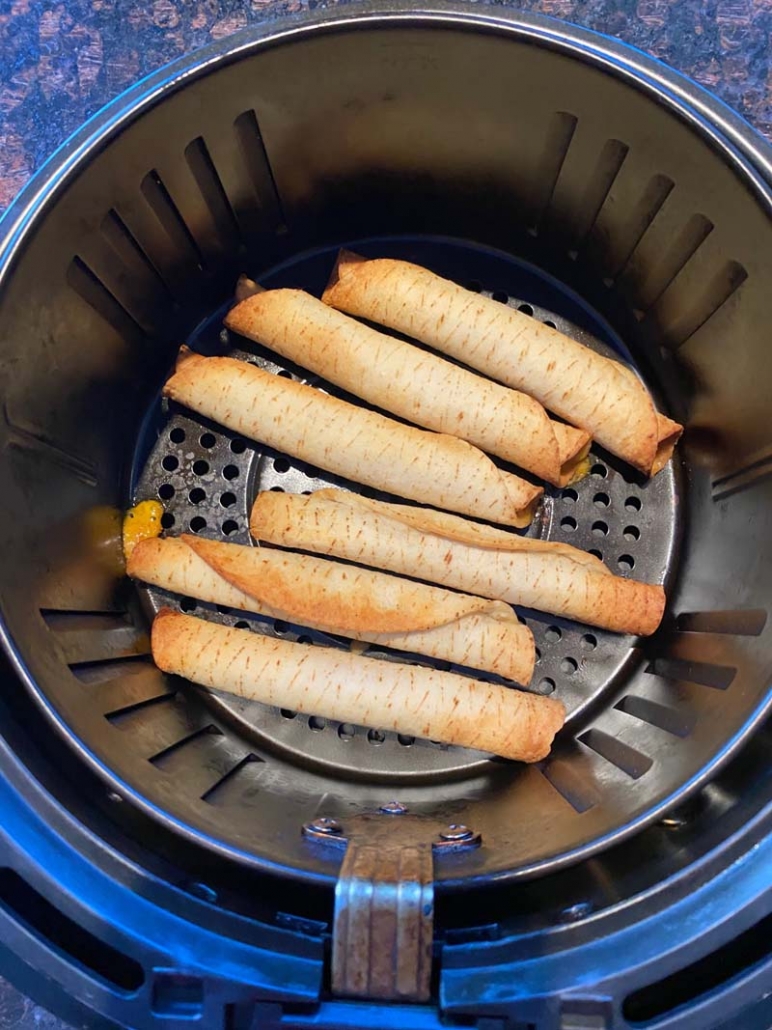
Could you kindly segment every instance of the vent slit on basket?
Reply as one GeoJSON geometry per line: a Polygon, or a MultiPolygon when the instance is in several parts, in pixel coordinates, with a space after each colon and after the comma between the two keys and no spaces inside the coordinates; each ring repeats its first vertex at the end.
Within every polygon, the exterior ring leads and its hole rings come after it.
{"type": "MultiPolygon", "coordinates": [[[[641,311],[646,311],[654,305],[696,253],[714,229],[713,223],[702,214],[695,213],[668,244],[658,261],[648,265],[648,277],[638,284],[635,293],[635,304],[641,311]]],[[[632,269],[635,262],[631,261],[628,267],[632,269]]]]}
{"type": "Polygon", "coordinates": [[[561,111],[554,113],[548,123],[547,136],[539,165],[539,173],[533,177],[534,192],[530,201],[530,213],[527,220],[532,232],[537,232],[545,212],[549,207],[557,182],[577,125],[577,118],[569,113],[561,111]]]}
{"type": "Polygon", "coordinates": [[[276,229],[283,228],[284,217],[279,193],[276,182],[265,147],[255,112],[250,109],[238,116],[234,123],[234,130],[238,138],[261,210],[276,229]]]}
{"type": "Polygon", "coordinates": [[[130,704],[127,704],[114,710],[106,712],[105,717],[107,721],[114,725],[120,725],[129,717],[140,711],[143,711],[157,705],[167,703],[175,699],[177,693],[171,692],[157,694],[130,704]]]}
{"type": "Polygon", "coordinates": [[[602,730],[593,727],[579,736],[578,740],[613,765],[633,779],[638,779],[648,772],[654,763],[651,758],[615,737],[602,730]]]}
{"type": "Polygon", "coordinates": [[[9,398],[0,407],[0,416],[5,420],[7,445],[21,451],[32,451],[41,459],[58,467],[71,475],[85,485],[92,488],[99,484],[99,469],[94,462],[58,443],[54,443],[49,432],[30,421],[26,415],[16,411],[9,398]]]}
{"type": "Polygon", "coordinates": [[[166,702],[175,699],[176,692],[157,668],[153,667],[144,669],[142,675],[135,675],[89,684],[90,693],[89,703],[109,721],[119,722],[132,711],[143,706],[166,702]]]}
{"type": "Polygon", "coordinates": [[[88,685],[105,684],[115,680],[126,680],[133,677],[151,674],[157,675],[158,671],[149,656],[141,655],[130,655],[116,659],[107,659],[90,662],[73,662],[69,664],[70,671],[81,683],[88,685]]]}
{"type": "Polygon", "coordinates": [[[688,737],[694,728],[694,718],[682,709],[678,710],[646,698],[628,695],[615,704],[615,709],[681,738],[688,737]]]}
{"type": "Polygon", "coordinates": [[[685,613],[679,614],[676,620],[676,627],[679,631],[686,632],[726,634],[744,636],[759,636],[764,629],[767,621],[767,612],[761,609],[749,609],[747,610],[722,610],[685,613]]]}
{"type": "Polygon", "coordinates": [[[81,299],[108,323],[124,339],[145,341],[147,334],[145,330],[108,289],[96,274],[80,257],[76,256],[71,262],[66,275],[68,284],[81,299]]]}
{"type": "Polygon", "coordinates": [[[224,247],[230,249],[240,244],[240,234],[237,222],[226,193],[203,138],[199,136],[185,148],[185,159],[207,205],[224,247]]]}
{"type": "Polygon", "coordinates": [[[645,672],[674,680],[682,680],[720,690],[726,690],[736,677],[737,669],[733,667],[684,659],[663,657],[656,659],[648,665],[645,672]]]}
{"type": "Polygon", "coordinates": [[[206,738],[214,736],[223,736],[222,730],[213,724],[209,724],[197,729],[174,741],[148,757],[148,761],[158,768],[165,768],[169,761],[185,749],[206,738]]]}
{"type": "Polygon", "coordinates": [[[612,280],[623,274],[632,256],[667,199],[675,185],[672,179],[665,175],[656,174],[649,180],[622,229],[617,234],[616,238],[610,241],[611,254],[607,259],[607,274],[612,280]]]}
{"type": "Polygon", "coordinates": [[[69,666],[150,654],[149,634],[142,628],[138,628],[125,614],[110,612],[55,611],[44,609],[40,612],[69,666]]]}
{"type": "Polygon", "coordinates": [[[580,775],[571,763],[562,758],[556,757],[545,762],[541,767],[541,771],[544,777],[578,814],[582,814],[595,806],[600,800],[598,792],[589,779],[580,775]]]}
{"type": "Polygon", "coordinates": [[[591,233],[629,151],[628,145],[618,139],[609,139],[603,146],[591,179],[586,188],[579,208],[585,213],[576,228],[573,243],[573,249],[577,250],[581,248],[591,233]]]}
{"type": "MultiPolygon", "coordinates": [[[[687,304],[678,294],[680,282],[677,276],[647,316],[653,320],[665,346],[675,351],[682,346],[711,318],[715,315],[742,285],[748,277],[747,271],[738,261],[730,260],[724,262],[708,276],[697,292],[696,298],[687,304]]],[[[691,282],[688,287],[690,293],[695,292],[691,282]]]]}
{"type": "Polygon", "coordinates": [[[772,453],[768,453],[735,469],[730,473],[714,480],[712,484],[712,502],[722,501],[751,488],[762,484],[772,476],[772,453]]]}
{"type": "Polygon", "coordinates": [[[101,235],[112,248],[133,276],[142,282],[143,289],[155,298],[160,298],[167,303],[172,302],[173,298],[163,278],[137,239],[131,232],[124,221],[115,209],[111,209],[103,220],[100,229],[101,235]]]}
{"type": "Polygon", "coordinates": [[[224,806],[230,804],[241,803],[240,795],[248,785],[242,781],[252,779],[261,774],[265,767],[263,760],[258,756],[250,752],[239,761],[216,782],[202,794],[201,800],[208,804],[215,806],[224,806]]]}
{"type": "Polygon", "coordinates": [[[157,171],[152,169],[143,179],[140,187],[142,194],[179,252],[189,254],[197,268],[201,270],[204,264],[202,255],[191,231],[184,220],[157,171]]]}

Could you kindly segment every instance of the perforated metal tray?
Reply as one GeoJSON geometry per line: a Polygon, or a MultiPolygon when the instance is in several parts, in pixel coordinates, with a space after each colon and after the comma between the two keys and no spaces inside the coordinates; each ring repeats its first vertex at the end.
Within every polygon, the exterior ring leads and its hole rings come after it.
{"type": "MultiPolygon", "coordinates": [[[[248,513],[259,489],[302,493],[332,485],[357,490],[361,488],[238,437],[188,411],[162,400],[147,441],[141,440],[139,454],[150,453],[139,470],[133,500],[160,499],[166,508],[162,521],[169,536],[189,531],[213,539],[249,544],[248,513]]],[[[676,474],[673,463],[650,482],[603,452],[595,450],[589,477],[564,491],[550,487],[527,535],[568,542],[598,555],[615,574],[663,584],[674,556],[677,536],[676,474]]],[[[216,692],[211,703],[221,717],[229,717],[235,730],[258,747],[279,749],[294,759],[360,778],[418,781],[483,769],[490,756],[460,748],[274,708],[216,692]]],[[[459,281],[554,327],[607,355],[628,359],[623,344],[576,302],[517,262],[448,240],[409,240],[356,245],[371,255],[395,252],[443,269],[459,281]]],[[[637,658],[634,637],[610,633],[524,608],[517,611],[535,635],[538,661],[530,690],[560,697],[568,711],[566,734],[581,729],[583,715],[601,700],[637,658]]],[[[347,640],[273,620],[226,610],[144,586],[140,587],[149,615],[167,605],[220,622],[307,643],[347,648],[347,640]]],[[[221,327],[222,311],[216,312],[188,343],[204,353],[225,353],[344,397],[341,391],[221,327]]],[[[265,286],[291,286],[320,291],[320,276],[334,265],[335,251],[306,254],[261,278],[265,286]]],[[[588,742],[625,768],[645,769],[647,757],[631,748],[605,747],[598,737],[588,742]]],[[[672,724],[677,715],[640,705],[634,710],[638,719],[672,724]]],[[[407,661],[411,657],[370,647],[367,654],[407,661]]],[[[423,658],[424,663],[447,668],[443,663],[423,658]]]]}

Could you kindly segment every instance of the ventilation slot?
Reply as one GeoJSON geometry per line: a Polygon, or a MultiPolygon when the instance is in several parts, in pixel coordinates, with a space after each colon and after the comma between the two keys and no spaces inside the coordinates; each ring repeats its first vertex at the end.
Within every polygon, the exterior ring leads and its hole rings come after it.
{"type": "Polygon", "coordinates": [[[179,760],[180,752],[192,745],[201,741],[201,738],[208,736],[222,736],[222,732],[215,725],[211,724],[192,732],[187,736],[167,746],[149,758],[150,763],[162,770],[172,770],[174,766],[179,760]]]}
{"type": "Polygon", "coordinates": [[[8,444],[22,450],[31,450],[73,475],[85,485],[93,488],[98,484],[97,468],[95,464],[65,450],[53,443],[45,431],[25,422],[24,419],[16,417],[5,402],[2,409],[3,416],[8,429],[8,444]]]}
{"type": "Polygon", "coordinates": [[[604,145],[589,183],[579,204],[579,209],[582,213],[574,231],[572,256],[591,232],[629,150],[627,145],[616,139],[606,141],[604,145]]]}
{"type": "Polygon", "coordinates": [[[669,246],[651,266],[651,272],[639,288],[636,300],[636,306],[643,311],[654,305],[659,298],[691,259],[713,230],[713,223],[701,214],[694,214],[669,246]]]}
{"type": "Polygon", "coordinates": [[[156,667],[145,656],[129,656],[123,659],[74,663],[70,664],[70,670],[81,683],[88,686],[103,684],[119,679],[129,678],[157,671],[156,667]]]}
{"type": "Polygon", "coordinates": [[[144,971],[139,964],[103,940],[97,938],[62,912],[34,889],[14,871],[0,868],[0,904],[7,913],[21,923],[41,942],[117,989],[129,993],[136,992],[144,983],[144,971]]]}
{"type": "Polygon", "coordinates": [[[68,285],[105,321],[124,339],[143,342],[146,338],[146,333],[135,319],[119,302],[83,260],[77,256],[71,262],[66,275],[68,285]]]}
{"type": "Polygon", "coordinates": [[[41,614],[48,628],[54,633],[65,660],[70,666],[112,660],[150,653],[150,644],[146,632],[135,627],[125,615],[71,611],[60,611],[44,609],[41,614]]]}
{"type": "Polygon", "coordinates": [[[141,186],[141,192],[173,243],[176,251],[181,254],[187,254],[199,271],[203,270],[203,259],[195,240],[157,172],[153,170],[144,177],[141,186]]]}
{"type": "Polygon", "coordinates": [[[550,120],[547,137],[537,173],[534,177],[535,189],[530,201],[527,218],[529,231],[535,233],[544,214],[550,203],[576,128],[577,120],[575,116],[565,112],[556,112],[550,120]]]}
{"type": "Polygon", "coordinates": [[[41,614],[48,628],[56,633],[63,633],[93,631],[105,631],[122,629],[129,625],[125,613],[104,612],[61,609],[41,609],[41,614]]]}
{"type": "MultiPolygon", "coordinates": [[[[681,346],[721,308],[739,288],[747,278],[747,270],[736,261],[728,261],[709,279],[695,302],[689,304],[679,301],[667,305],[672,309],[672,313],[663,317],[657,312],[653,312],[659,331],[665,335],[665,344],[673,350],[681,346]]],[[[674,280],[672,288],[678,288],[679,280],[674,280]]],[[[663,303],[670,298],[666,294],[661,297],[663,303]]]]}
{"type": "Polygon", "coordinates": [[[673,180],[664,175],[656,175],[651,178],[638,202],[634,207],[629,219],[619,232],[616,240],[611,243],[612,252],[607,261],[608,274],[612,277],[619,275],[625,267],[672,190],[674,186],[673,180]]]}
{"type": "Polygon", "coordinates": [[[230,251],[240,245],[239,232],[235,217],[218,174],[202,137],[197,137],[185,148],[185,158],[193,176],[210,211],[219,235],[226,249],[230,251]]]}
{"type": "Polygon", "coordinates": [[[684,738],[689,736],[694,726],[694,718],[669,707],[645,698],[628,695],[616,704],[615,709],[678,737],[684,738]]]}
{"type": "Polygon", "coordinates": [[[600,799],[597,792],[591,784],[575,771],[571,763],[559,758],[551,760],[541,767],[541,772],[547,780],[572,807],[576,812],[581,814],[595,806],[600,799]]]}
{"type": "Polygon", "coordinates": [[[655,674],[672,680],[682,680],[716,689],[725,690],[730,686],[736,675],[737,670],[733,667],[722,666],[710,663],[697,662],[684,659],[657,658],[646,669],[646,673],[655,674]]]}
{"type": "Polygon", "coordinates": [[[680,614],[676,620],[676,628],[681,631],[690,632],[722,634],[742,636],[760,636],[767,622],[767,611],[758,609],[742,610],[710,611],[680,614]]]}
{"type": "Polygon", "coordinates": [[[243,747],[232,741],[216,726],[209,725],[176,742],[148,760],[173,781],[185,795],[197,799],[210,795],[246,758],[243,747]]]}
{"type": "Polygon", "coordinates": [[[752,487],[759,485],[769,479],[772,474],[772,454],[768,454],[752,462],[713,482],[712,498],[714,502],[719,502],[752,487]]]}
{"type": "Polygon", "coordinates": [[[633,779],[639,779],[650,769],[653,763],[650,758],[629,745],[599,729],[591,728],[578,738],[582,743],[633,779]]]}
{"type": "Polygon", "coordinates": [[[262,212],[278,230],[285,228],[279,195],[264,145],[254,110],[248,110],[240,115],[234,122],[234,127],[262,212]]]}
{"type": "Polygon", "coordinates": [[[134,278],[139,281],[145,291],[159,300],[171,301],[171,296],[161,276],[118,213],[113,208],[105,217],[100,228],[102,236],[120,259],[134,278]]]}
{"type": "Polygon", "coordinates": [[[192,700],[183,694],[168,694],[141,702],[109,714],[105,717],[111,725],[125,733],[129,741],[128,746],[137,758],[148,760],[158,758],[161,754],[200,732],[208,732],[210,718],[205,710],[198,709],[192,712],[188,710],[192,700]]]}
{"type": "Polygon", "coordinates": [[[217,806],[228,803],[228,798],[233,799],[234,786],[241,773],[249,770],[253,772],[261,772],[260,766],[263,764],[263,760],[253,753],[249,753],[227,771],[201,795],[201,799],[210,804],[217,806]]]}
{"type": "Polygon", "coordinates": [[[125,703],[116,708],[106,706],[104,710],[105,719],[120,729],[126,721],[134,721],[130,718],[137,713],[154,706],[175,700],[177,695],[174,691],[163,694],[155,694],[129,703],[125,703]]]}
{"type": "Polygon", "coordinates": [[[143,254],[147,255],[148,263],[155,269],[166,291],[178,302],[185,299],[191,290],[191,279],[196,285],[200,271],[187,243],[181,253],[175,239],[171,237],[148,200],[147,194],[153,190],[152,184],[148,184],[143,192],[141,188],[136,193],[125,198],[116,210],[116,215],[143,254]]]}
{"type": "Polygon", "coordinates": [[[254,783],[264,770],[264,761],[257,755],[249,753],[224,775],[202,795],[202,800],[211,805],[218,807],[224,807],[242,804],[257,793],[254,783]]]}
{"type": "Polygon", "coordinates": [[[623,1014],[626,1020],[635,1025],[645,1024],[689,1003],[696,1011],[698,1001],[740,975],[747,976],[753,968],[769,958],[772,944],[772,916],[767,916],[757,924],[703,958],[666,978],[640,989],[627,997],[623,1005],[623,1014]]]}

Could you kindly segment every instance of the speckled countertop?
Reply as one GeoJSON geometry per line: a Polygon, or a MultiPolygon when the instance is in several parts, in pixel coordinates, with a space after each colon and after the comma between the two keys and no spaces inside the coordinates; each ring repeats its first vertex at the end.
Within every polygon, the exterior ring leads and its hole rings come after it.
{"type": "MultiPolygon", "coordinates": [[[[261,20],[307,7],[335,5],[314,0],[68,0],[56,4],[47,0],[0,0],[0,210],[4,209],[41,163],[81,122],[132,83],[169,60],[261,20]]],[[[772,82],[770,78],[770,52],[772,45],[772,0],[526,0],[508,6],[559,17],[623,39],[694,77],[747,117],[759,130],[772,137],[772,82]]]]}
{"type": "MultiPolygon", "coordinates": [[[[334,7],[318,0],[63,0],[0,0],[0,213],[52,151],[90,115],[132,83],[172,59],[257,22],[308,7],[334,7]]],[[[523,0],[499,5],[555,16],[619,38],[663,60],[710,88],[772,140],[772,0],[523,0]]],[[[65,1030],[64,1024],[32,1003],[0,978],[0,1027],[24,1030],[65,1030]]]]}

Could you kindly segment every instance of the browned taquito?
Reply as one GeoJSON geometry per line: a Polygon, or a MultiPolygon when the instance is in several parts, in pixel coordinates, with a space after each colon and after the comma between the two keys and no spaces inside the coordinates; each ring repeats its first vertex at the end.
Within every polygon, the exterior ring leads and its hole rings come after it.
{"type": "Polygon", "coordinates": [[[251,514],[250,527],[255,538],[273,544],[322,553],[434,582],[451,588],[544,611],[617,632],[649,635],[660,625],[666,599],[662,587],[614,576],[598,559],[569,545],[521,537],[452,516],[415,507],[371,501],[343,491],[323,490],[307,496],[269,493],[259,493],[251,514]]]}
{"type": "Polygon", "coordinates": [[[179,538],[151,539],[138,543],[128,560],[128,575],[173,592],[231,608],[249,611],[362,641],[427,656],[487,672],[527,685],[532,677],[535,658],[534,638],[507,603],[466,595],[368,569],[362,569],[328,559],[267,548],[248,547],[185,535],[179,538]]]}
{"type": "Polygon", "coordinates": [[[498,469],[486,455],[468,443],[451,436],[423,431],[328,395],[309,386],[269,373],[250,363],[224,357],[203,358],[182,347],[176,370],[164,387],[165,395],[238,433],[347,479],[436,507],[479,516],[517,528],[530,524],[542,490],[521,478],[498,469]]]}
{"type": "Polygon", "coordinates": [[[349,723],[369,726],[494,753],[510,759],[531,762],[545,758],[565,718],[565,708],[560,701],[445,672],[354,655],[337,649],[293,643],[165,610],[156,617],[152,629],[153,660],[165,672],[184,677],[199,684],[271,705],[349,723]]]}
{"type": "MultiPolygon", "coordinates": [[[[261,290],[244,298],[225,316],[226,327],[259,343],[377,407],[423,427],[457,437],[529,471],[555,485],[563,486],[580,478],[588,463],[582,461],[589,450],[590,438],[586,431],[552,422],[543,407],[533,398],[480,376],[412,344],[372,329],[298,289],[261,290]]],[[[246,287],[243,280],[236,294],[243,296],[246,287]]]]}
{"type": "Polygon", "coordinates": [[[653,475],[668,463],[683,427],[657,412],[648,391],[627,366],[602,356],[552,328],[502,303],[472,292],[417,265],[390,259],[367,260],[343,251],[322,300],[333,307],[398,330],[540,401],[546,409],[589,432],[600,444],[647,475],[653,475]]]}

